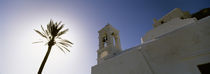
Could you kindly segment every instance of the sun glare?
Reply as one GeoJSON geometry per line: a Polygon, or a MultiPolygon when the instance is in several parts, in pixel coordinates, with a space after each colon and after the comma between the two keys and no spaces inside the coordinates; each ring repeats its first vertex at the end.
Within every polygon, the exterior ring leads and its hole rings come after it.
{"type": "Polygon", "coordinates": [[[48,24],[50,20],[51,19],[56,22],[62,21],[63,24],[65,24],[64,29],[69,28],[68,32],[62,36],[62,38],[67,39],[75,44],[71,47],[69,47],[69,48],[71,52],[66,54],[64,53],[59,49],[55,46],[53,46],[52,50],[49,57],[45,67],[43,71],[44,74],[46,70],[50,71],[48,73],[52,72],[56,72],[63,71],[62,69],[63,67],[71,69],[73,72],[72,66],[76,66],[80,65],[81,62],[82,64],[82,59],[78,59],[78,58],[82,58],[84,56],[80,54],[86,54],[85,52],[80,49],[87,49],[84,41],[87,41],[83,38],[85,35],[84,30],[78,23],[74,22],[72,22],[71,18],[67,17],[70,16],[61,11],[52,13],[52,11],[49,11],[44,13],[48,15],[41,13],[36,13],[36,15],[30,15],[33,13],[27,14],[23,14],[25,16],[17,20],[16,17],[21,17],[22,14],[15,15],[13,15],[14,17],[10,20],[8,21],[14,21],[12,22],[6,23],[12,25],[10,28],[13,31],[7,31],[8,39],[6,42],[10,43],[10,44],[7,45],[13,45],[13,47],[7,47],[7,49],[11,49],[12,53],[6,55],[13,55],[17,57],[23,57],[21,58],[15,58],[11,56],[10,59],[6,59],[12,63],[9,66],[8,64],[8,68],[5,68],[6,70],[10,70],[9,67],[13,69],[11,69],[16,71],[10,71],[8,72],[12,72],[8,74],[14,74],[17,72],[25,72],[21,74],[30,73],[32,72],[30,71],[38,71],[38,69],[42,61],[47,50],[46,40],[37,34],[34,30],[35,29],[41,30],[41,25],[45,26],[46,28],[46,24],[48,24]],[[23,63],[25,63],[24,67],[29,70],[26,70],[18,69],[17,67],[13,67],[14,65],[19,66],[23,65],[23,63]],[[39,41],[43,41],[44,39],[44,43],[33,44],[33,42],[39,41]],[[30,70],[32,68],[29,68],[33,66],[33,70],[30,70]],[[59,14],[60,16],[55,16],[59,14]],[[14,42],[16,43],[11,43],[9,42],[14,42]],[[57,69],[59,70],[54,70],[57,69]]]}

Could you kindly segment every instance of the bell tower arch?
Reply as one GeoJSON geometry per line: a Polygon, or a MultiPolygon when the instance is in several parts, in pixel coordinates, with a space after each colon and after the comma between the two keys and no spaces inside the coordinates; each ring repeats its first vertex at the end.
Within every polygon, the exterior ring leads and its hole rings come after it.
{"type": "Polygon", "coordinates": [[[119,31],[114,28],[109,24],[106,25],[106,26],[99,31],[98,30],[99,36],[99,48],[97,52],[98,54],[97,60],[99,64],[100,63],[112,57],[113,57],[121,52],[121,46],[120,42],[119,31]]]}

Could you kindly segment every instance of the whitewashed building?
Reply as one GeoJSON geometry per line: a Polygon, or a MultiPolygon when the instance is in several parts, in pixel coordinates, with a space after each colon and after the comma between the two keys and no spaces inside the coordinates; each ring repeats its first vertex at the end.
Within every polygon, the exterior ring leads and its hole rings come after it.
{"type": "MultiPolygon", "coordinates": [[[[189,13],[190,12],[185,12],[178,8],[176,8],[158,20],[154,19],[154,25],[153,23],[154,28],[146,33],[141,39],[141,44],[137,46],[131,48],[124,51],[122,51],[120,42],[119,31],[114,28],[111,25],[107,25],[99,31],[98,30],[99,36],[99,48],[97,52],[99,57],[97,59],[98,63],[92,67],[91,73],[94,74],[210,74],[210,16],[206,16],[198,19],[194,16],[197,16],[189,13]]],[[[206,10],[205,12],[210,12],[206,10]]]]}

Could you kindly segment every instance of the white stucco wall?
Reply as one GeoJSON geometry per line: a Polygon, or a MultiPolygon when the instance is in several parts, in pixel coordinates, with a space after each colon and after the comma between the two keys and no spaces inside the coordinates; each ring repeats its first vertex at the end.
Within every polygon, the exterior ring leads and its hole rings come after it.
{"type": "Polygon", "coordinates": [[[149,67],[144,59],[144,56],[142,55],[141,54],[139,50],[140,50],[139,46],[129,49],[127,50],[129,51],[124,51],[124,53],[122,53],[119,55],[109,59],[105,61],[104,62],[94,66],[92,68],[91,74],[141,74],[139,73],[146,74],[152,74],[149,68],[149,67]]]}
{"type": "Polygon", "coordinates": [[[142,54],[145,56],[152,68],[151,69],[154,73],[155,74],[200,74],[200,72],[198,68],[197,69],[197,65],[202,64],[209,63],[210,61],[210,17],[206,17],[206,18],[200,20],[196,22],[185,26],[174,31],[164,35],[157,39],[151,42],[142,45],[142,54]]]}
{"type": "Polygon", "coordinates": [[[166,23],[163,24],[149,31],[144,35],[142,41],[143,39],[143,42],[149,41],[150,40],[155,39],[155,38],[167,33],[179,28],[192,23],[197,21],[197,19],[195,18],[182,19],[178,18],[175,18],[171,20],[166,23]]]}
{"type": "Polygon", "coordinates": [[[183,11],[179,8],[176,8],[174,9],[164,16],[158,20],[153,20],[154,22],[153,26],[156,27],[158,27],[162,25],[161,21],[162,22],[165,22],[163,23],[168,22],[171,20],[175,18],[190,18],[191,16],[191,14],[189,12],[183,11]]]}
{"type": "Polygon", "coordinates": [[[207,17],[192,23],[160,36],[154,40],[148,41],[139,46],[128,49],[120,54],[114,57],[109,59],[102,63],[94,66],[92,68],[92,74],[200,74],[200,72],[197,66],[197,65],[202,64],[209,63],[210,61],[210,17],[207,17]]]}

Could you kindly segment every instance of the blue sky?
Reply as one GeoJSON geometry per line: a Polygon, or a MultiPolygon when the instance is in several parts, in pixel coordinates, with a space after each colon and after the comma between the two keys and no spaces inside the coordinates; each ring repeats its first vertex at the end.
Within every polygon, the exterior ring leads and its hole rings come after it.
{"type": "Polygon", "coordinates": [[[199,11],[200,9],[210,7],[210,1],[208,0],[148,0],[55,0],[51,1],[45,0],[46,1],[36,0],[37,1],[27,0],[28,1],[20,0],[21,1],[16,0],[12,1],[2,0],[0,3],[0,42],[0,74],[36,74],[43,58],[45,54],[47,47],[42,44],[32,44],[32,42],[42,39],[39,35],[34,32],[33,29],[40,29],[40,24],[45,25],[52,19],[55,21],[61,21],[65,24],[65,27],[70,29],[68,33],[62,37],[68,39],[74,43],[74,46],[70,48],[71,52],[64,55],[60,50],[55,47],[54,46],[43,72],[45,74],[91,74],[91,66],[93,66],[97,63],[96,58],[98,46],[98,35],[97,31],[104,27],[108,23],[120,31],[121,46],[124,50],[129,48],[140,44],[140,40],[143,35],[148,31],[152,29],[153,18],[160,18],[175,8],[180,8],[184,11],[188,11],[192,13],[199,11]]]}

